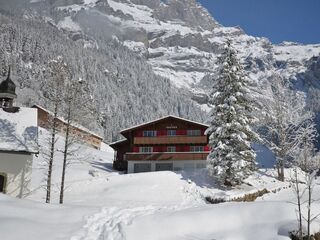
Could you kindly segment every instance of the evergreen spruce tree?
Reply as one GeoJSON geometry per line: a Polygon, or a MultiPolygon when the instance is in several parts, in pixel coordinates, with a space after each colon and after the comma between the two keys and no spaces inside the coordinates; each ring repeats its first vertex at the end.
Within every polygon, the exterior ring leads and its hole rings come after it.
{"type": "Polygon", "coordinates": [[[250,83],[236,55],[236,51],[232,48],[230,40],[227,40],[224,50],[219,59],[220,67],[219,75],[213,84],[213,90],[210,98],[210,102],[213,108],[210,114],[210,126],[206,132],[209,136],[209,144],[212,149],[208,157],[207,163],[207,167],[211,176],[215,178],[222,184],[229,186],[233,186],[239,184],[255,170],[256,166],[255,159],[256,155],[251,146],[251,143],[256,136],[255,132],[249,127],[253,120],[252,114],[253,104],[251,98],[250,83]]]}

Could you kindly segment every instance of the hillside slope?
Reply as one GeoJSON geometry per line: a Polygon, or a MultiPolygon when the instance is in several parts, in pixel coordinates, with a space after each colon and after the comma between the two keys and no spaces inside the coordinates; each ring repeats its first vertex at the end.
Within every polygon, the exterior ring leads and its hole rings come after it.
{"type": "Polygon", "coordinates": [[[110,39],[98,48],[90,48],[83,46],[95,42],[83,39],[74,41],[56,27],[40,17],[24,15],[20,20],[18,16],[5,16],[0,14],[0,72],[2,76],[6,75],[9,63],[13,66],[13,79],[17,86],[18,104],[28,105],[39,104],[51,110],[53,105],[46,97],[45,87],[46,81],[50,76],[47,64],[58,56],[63,56],[65,62],[69,65],[73,80],[83,79],[90,86],[83,99],[92,99],[94,108],[89,122],[82,122],[83,118],[77,120],[87,127],[104,135],[107,141],[112,141],[119,137],[118,132],[123,128],[170,114],[181,116],[200,121],[204,120],[204,115],[200,109],[194,105],[188,97],[175,89],[167,79],[154,74],[151,67],[145,61],[125,47],[117,39],[110,39]]]}

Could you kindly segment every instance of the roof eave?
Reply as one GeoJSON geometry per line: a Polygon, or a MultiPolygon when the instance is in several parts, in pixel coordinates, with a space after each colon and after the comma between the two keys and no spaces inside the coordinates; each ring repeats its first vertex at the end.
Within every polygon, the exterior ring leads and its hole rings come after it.
{"type": "Polygon", "coordinates": [[[123,135],[130,131],[137,129],[141,127],[143,127],[153,123],[158,122],[165,119],[169,118],[173,118],[188,122],[192,123],[205,127],[209,128],[209,125],[201,123],[194,121],[179,117],[171,115],[170,115],[154,120],[150,121],[146,123],[134,126],[130,128],[125,129],[119,132],[123,135]]]}
{"type": "MultiPolygon", "coordinates": [[[[85,129],[85,127],[79,124],[79,126],[75,126],[77,125],[71,123],[70,126],[72,126],[72,127],[84,132],[101,140],[102,142],[104,138],[101,136],[93,132],[88,129],[85,129]]],[[[32,108],[37,108],[42,110],[51,115],[53,115],[53,113],[47,109],[37,104],[32,105],[32,108]]],[[[67,124],[66,120],[60,117],[57,117],[57,119],[58,119],[64,123],[65,124],[67,124]]]]}
{"type": "Polygon", "coordinates": [[[109,144],[108,145],[113,148],[114,147],[118,145],[122,144],[128,141],[128,139],[121,139],[121,140],[114,142],[113,142],[109,144]]]}
{"type": "Polygon", "coordinates": [[[0,149],[0,152],[9,153],[25,154],[39,154],[39,150],[35,151],[36,150],[29,151],[31,150],[20,150],[4,149],[0,149]]]}

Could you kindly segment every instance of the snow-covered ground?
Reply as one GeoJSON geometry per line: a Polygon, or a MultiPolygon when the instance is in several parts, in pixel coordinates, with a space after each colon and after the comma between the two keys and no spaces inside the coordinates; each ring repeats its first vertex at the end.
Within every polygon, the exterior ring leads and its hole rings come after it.
{"type": "MultiPolygon", "coordinates": [[[[60,153],[55,162],[53,182],[52,204],[44,204],[45,190],[38,185],[43,185],[45,170],[41,154],[34,161],[32,186],[34,190],[27,200],[20,200],[11,198],[5,195],[0,195],[0,223],[1,239],[11,240],[22,239],[39,240],[45,239],[96,240],[100,239],[111,240],[130,240],[213,239],[244,239],[248,240],[265,239],[288,239],[288,231],[296,229],[296,219],[295,206],[288,201],[294,201],[294,195],[289,181],[283,183],[276,180],[274,170],[261,170],[247,180],[247,184],[230,190],[218,189],[207,175],[205,170],[200,170],[196,172],[160,172],[133,174],[123,174],[112,170],[112,161],[113,153],[106,145],[101,152],[82,145],[78,152],[77,159],[68,167],[67,178],[67,186],[64,205],[58,205],[58,190],[61,172],[62,155],[60,153]],[[212,205],[205,202],[204,197],[209,196],[228,200],[267,188],[271,192],[259,198],[254,202],[241,203],[231,202],[212,205]]],[[[314,192],[316,198],[320,198],[320,182],[318,179],[314,192]]],[[[40,142],[45,143],[46,131],[41,129],[40,142]]],[[[315,203],[312,210],[316,213],[320,211],[320,203],[315,203]]],[[[314,222],[313,231],[320,231],[320,222],[314,222]]],[[[57,147],[62,148],[63,141],[60,136],[57,147]]],[[[286,173],[289,180],[291,173],[289,169],[286,173]]]]}

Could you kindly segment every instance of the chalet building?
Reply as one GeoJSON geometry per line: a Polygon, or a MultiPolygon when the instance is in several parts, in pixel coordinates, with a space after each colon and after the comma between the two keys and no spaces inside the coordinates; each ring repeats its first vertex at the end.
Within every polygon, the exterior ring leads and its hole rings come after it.
{"type": "Polygon", "coordinates": [[[204,124],[173,116],[168,116],[163,118],[123,130],[120,132],[126,139],[115,142],[109,145],[115,150],[114,168],[118,170],[125,170],[129,173],[170,170],[176,171],[183,170],[190,170],[198,168],[204,168],[206,165],[206,159],[209,152],[208,142],[208,138],[204,133],[208,126],[204,124]]]}
{"type": "Polygon", "coordinates": [[[24,197],[29,194],[30,190],[31,173],[32,167],[33,156],[38,153],[38,146],[37,142],[38,138],[37,121],[37,110],[32,108],[14,107],[14,101],[17,96],[15,92],[16,87],[14,83],[10,78],[10,68],[7,79],[0,83],[0,192],[5,193],[14,197],[24,197]]]}
{"type": "MultiPolygon", "coordinates": [[[[70,128],[70,132],[73,136],[77,137],[79,141],[83,142],[92,147],[99,149],[101,148],[101,142],[103,141],[103,137],[100,136],[94,133],[82,126],[78,125],[72,124],[70,128]]],[[[53,120],[53,113],[46,109],[38,105],[34,105],[33,108],[36,108],[38,111],[38,126],[43,128],[46,129],[50,129],[52,118],[53,120]]],[[[64,133],[66,129],[67,123],[67,121],[59,117],[57,120],[58,130],[60,134],[64,133]]]]}

